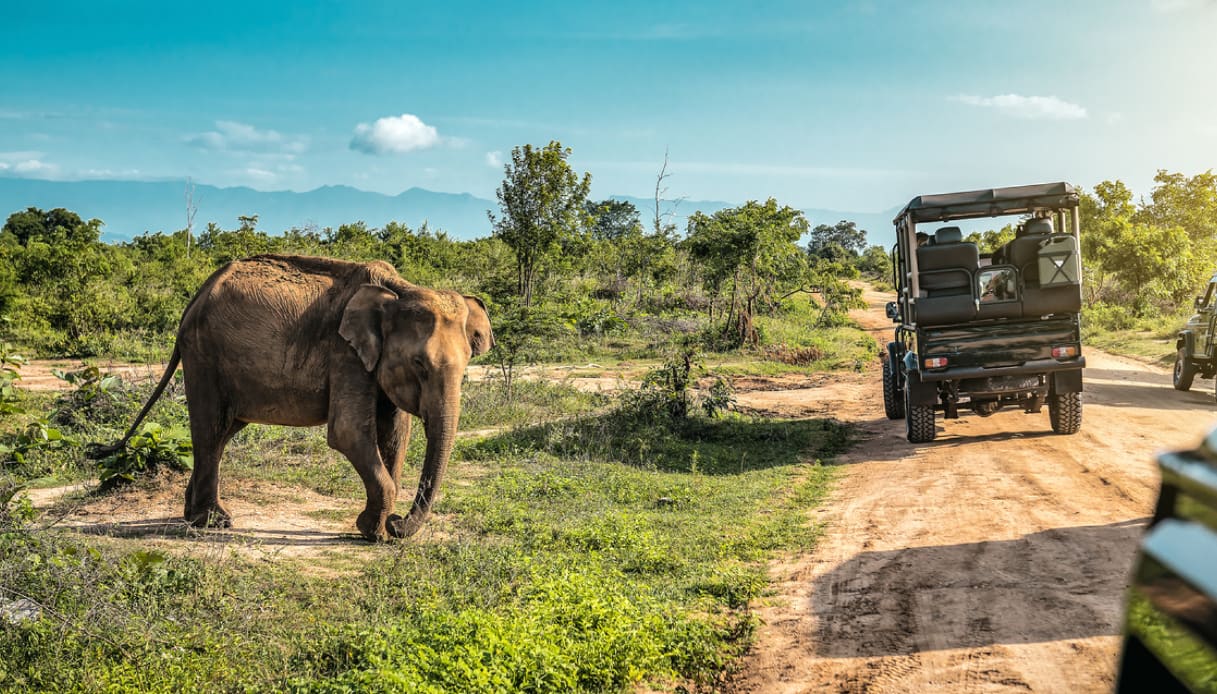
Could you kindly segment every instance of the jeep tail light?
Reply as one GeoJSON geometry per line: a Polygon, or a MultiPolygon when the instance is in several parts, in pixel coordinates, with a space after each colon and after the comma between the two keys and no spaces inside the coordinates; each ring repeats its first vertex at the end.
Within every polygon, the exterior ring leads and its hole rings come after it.
{"type": "Polygon", "coordinates": [[[943,368],[947,366],[949,360],[945,357],[932,357],[924,359],[924,366],[928,369],[943,368]]]}
{"type": "Polygon", "coordinates": [[[1057,345],[1052,348],[1051,353],[1055,359],[1066,359],[1078,356],[1079,352],[1077,345],[1057,345]]]}

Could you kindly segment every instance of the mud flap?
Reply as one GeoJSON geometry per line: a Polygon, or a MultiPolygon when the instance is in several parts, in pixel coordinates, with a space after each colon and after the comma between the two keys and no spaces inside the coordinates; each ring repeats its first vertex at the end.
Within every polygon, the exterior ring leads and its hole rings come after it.
{"type": "Polygon", "coordinates": [[[909,394],[909,404],[934,406],[938,404],[937,383],[933,382],[922,382],[919,371],[912,371],[905,374],[906,387],[909,394]]]}
{"type": "Polygon", "coordinates": [[[1051,375],[1051,392],[1056,393],[1064,393],[1083,392],[1082,373],[1081,368],[1072,370],[1053,372],[1051,375]]]}

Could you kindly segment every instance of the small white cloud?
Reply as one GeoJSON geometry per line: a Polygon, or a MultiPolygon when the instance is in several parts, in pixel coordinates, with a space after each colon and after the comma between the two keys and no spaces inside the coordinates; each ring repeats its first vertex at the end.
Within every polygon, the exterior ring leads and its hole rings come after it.
{"type": "Polygon", "coordinates": [[[435,127],[427,125],[415,115],[406,113],[399,116],[380,118],[371,124],[361,123],[356,126],[353,137],[349,146],[352,150],[374,155],[399,154],[433,147],[440,143],[441,139],[435,127]]]}
{"type": "Polygon", "coordinates": [[[1084,107],[1060,99],[1054,96],[1026,96],[1015,94],[1007,94],[988,97],[967,94],[950,97],[951,100],[974,106],[989,108],[1013,117],[1028,119],[1057,119],[1064,120],[1085,119],[1088,113],[1084,107]]]}
{"type": "Polygon", "coordinates": [[[503,166],[502,153],[501,151],[490,151],[485,154],[485,161],[488,166],[496,168],[499,168],[503,166]]]}
{"type": "Polygon", "coordinates": [[[203,149],[221,151],[278,153],[292,155],[304,152],[308,146],[308,139],[300,136],[286,136],[275,130],[262,130],[250,125],[233,121],[216,121],[216,130],[192,135],[186,139],[187,143],[203,149]]]}
{"type": "Polygon", "coordinates": [[[7,162],[0,162],[0,170],[20,175],[50,176],[58,173],[59,169],[57,165],[45,162],[39,159],[24,159],[22,160],[7,162]]]}
{"type": "Polygon", "coordinates": [[[278,177],[276,173],[263,169],[253,167],[245,168],[244,174],[249,178],[261,182],[274,182],[278,177]]]}
{"type": "Polygon", "coordinates": [[[1123,113],[1118,112],[1112,112],[1106,115],[1106,121],[1108,125],[1115,125],[1121,123],[1124,119],[1123,113]]]}

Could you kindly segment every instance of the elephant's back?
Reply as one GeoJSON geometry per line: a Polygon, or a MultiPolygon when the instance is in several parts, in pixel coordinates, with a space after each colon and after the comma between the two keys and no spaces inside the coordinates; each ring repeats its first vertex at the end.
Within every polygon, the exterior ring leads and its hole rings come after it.
{"type": "Polygon", "coordinates": [[[178,343],[186,370],[205,370],[227,381],[267,380],[291,389],[293,381],[302,380],[315,389],[325,379],[343,308],[367,272],[366,266],[332,259],[285,256],[259,256],[229,263],[212,275],[185,312],[179,331],[178,343]]]}

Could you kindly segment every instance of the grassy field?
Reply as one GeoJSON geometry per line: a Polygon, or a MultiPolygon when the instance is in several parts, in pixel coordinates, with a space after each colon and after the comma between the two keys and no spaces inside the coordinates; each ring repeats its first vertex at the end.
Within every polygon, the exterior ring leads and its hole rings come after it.
{"type": "MultiPolygon", "coordinates": [[[[812,546],[819,530],[807,517],[832,483],[831,458],[849,445],[849,430],[833,420],[782,420],[735,415],[672,417],[635,386],[609,396],[581,391],[565,382],[520,380],[509,398],[499,381],[468,383],[461,429],[476,433],[459,438],[436,515],[420,535],[405,542],[376,546],[351,537],[311,550],[306,537],[291,552],[239,552],[249,540],[206,532],[86,534],[70,527],[70,509],[102,501],[126,509],[153,498],[176,514],[186,475],[168,470],[110,492],[81,492],[45,511],[32,510],[15,485],[47,486],[94,479],[98,470],[83,460],[83,442],[113,438],[138,407],[147,389],[114,384],[88,398],[82,388],[62,395],[21,396],[23,413],[0,418],[0,440],[8,449],[0,496],[0,605],[35,605],[40,618],[11,623],[0,617],[0,691],[535,691],[620,691],[638,682],[669,689],[712,687],[749,643],[754,621],[746,605],[766,590],[766,560],[812,546]]],[[[325,500],[304,514],[307,522],[349,524],[363,504],[363,488],[346,460],[326,447],[323,430],[249,426],[230,445],[222,473],[224,494],[269,506],[290,503],[294,495],[325,500]]],[[[870,357],[863,332],[843,327],[820,337],[819,358],[802,367],[745,358],[707,359],[706,369],[724,373],[761,373],[851,367],[870,357]]],[[[153,413],[167,437],[181,436],[185,410],[179,383],[153,413]]],[[[407,487],[415,481],[425,441],[416,433],[408,456],[407,487]]]]}

